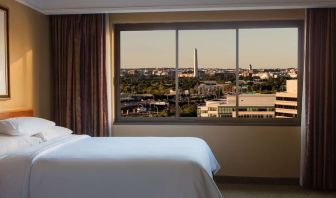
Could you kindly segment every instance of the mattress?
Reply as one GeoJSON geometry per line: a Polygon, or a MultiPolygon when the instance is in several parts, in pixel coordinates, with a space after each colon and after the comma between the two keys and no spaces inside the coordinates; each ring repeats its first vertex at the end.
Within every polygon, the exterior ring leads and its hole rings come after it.
{"type": "Polygon", "coordinates": [[[149,137],[121,137],[95,138],[83,135],[69,135],[13,154],[0,160],[0,198],[72,198],[76,197],[85,198],[111,198],[137,198],[220,198],[221,194],[213,180],[212,176],[220,167],[208,145],[202,140],[197,138],[149,137]]]}

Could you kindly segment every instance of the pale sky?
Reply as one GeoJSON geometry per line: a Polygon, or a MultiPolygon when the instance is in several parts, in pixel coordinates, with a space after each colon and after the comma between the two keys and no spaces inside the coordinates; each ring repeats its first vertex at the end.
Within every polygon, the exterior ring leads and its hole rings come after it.
{"type": "MultiPolygon", "coordinates": [[[[254,68],[280,68],[297,67],[298,33],[297,28],[274,28],[270,29],[240,29],[239,44],[240,54],[239,59],[241,68],[248,68],[248,64],[252,64],[254,68]]],[[[193,66],[194,49],[197,47],[199,67],[214,68],[235,68],[236,60],[236,34],[235,30],[179,30],[179,64],[180,68],[193,66]]],[[[158,67],[175,67],[175,30],[164,30],[162,31],[125,31],[121,32],[121,68],[158,67]]]]}

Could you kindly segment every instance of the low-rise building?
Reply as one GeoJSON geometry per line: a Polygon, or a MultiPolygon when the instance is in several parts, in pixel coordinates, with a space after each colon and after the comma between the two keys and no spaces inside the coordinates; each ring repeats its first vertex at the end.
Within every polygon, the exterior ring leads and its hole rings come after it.
{"type": "Polygon", "coordinates": [[[298,111],[297,106],[298,108],[297,95],[297,80],[287,80],[286,83],[286,91],[284,92],[278,92],[276,93],[275,110],[275,116],[278,118],[297,118],[298,116],[298,111]]]}
{"type": "Polygon", "coordinates": [[[198,107],[198,117],[225,117],[256,118],[275,118],[275,113],[274,109],[275,95],[273,94],[239,94],[238,109],[238,116],[236,110],[236,95],[227,95],[225,99],[216,100],[212,100],[206,101],[206,105],[198,107]]]}

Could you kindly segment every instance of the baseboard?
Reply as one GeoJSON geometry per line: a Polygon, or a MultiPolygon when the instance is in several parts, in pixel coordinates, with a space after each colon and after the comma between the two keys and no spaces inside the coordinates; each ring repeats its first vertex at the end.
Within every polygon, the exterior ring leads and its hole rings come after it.
{"type": "Polygon", "coordinates": [[[274,178],[254,177],[245,177],[225,176],[215,176],[214,179],[216,183],[225,184],[256,184],[275,185],[299,185],[299,178],[274,178]]]}

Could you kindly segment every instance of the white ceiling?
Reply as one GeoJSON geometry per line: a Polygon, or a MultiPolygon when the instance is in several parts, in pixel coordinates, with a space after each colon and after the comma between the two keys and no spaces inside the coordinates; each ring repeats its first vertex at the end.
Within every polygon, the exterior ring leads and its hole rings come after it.
{"type": "Polygon", "coordinates": [[[186,11],[199,11],[222,10],[235,10],[258,9],[281,9],[300,8],[323,7],[336,7],[336,0],[15,0],[43,13],[48,14],[68,14],[91,13],[120,13],[141,12],[186,11]]]}

